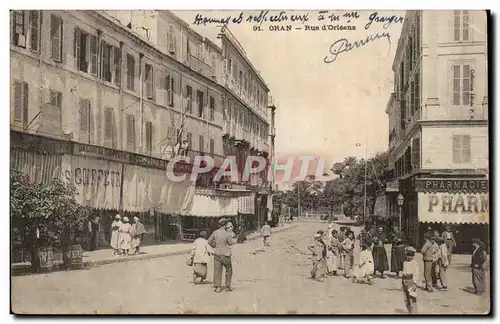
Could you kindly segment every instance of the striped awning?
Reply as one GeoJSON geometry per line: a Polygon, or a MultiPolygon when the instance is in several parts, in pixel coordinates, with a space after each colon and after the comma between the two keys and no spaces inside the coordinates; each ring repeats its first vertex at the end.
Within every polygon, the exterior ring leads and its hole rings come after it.
{"type": "Polygon", "coordinates": [[[19,148],[11,148],[10,153],[10,168],[27,174],[32,181],[38,183],[48,184],[52,182],[54,178],[60,179],[61,175],[61,171],[62,155],[49,153],[44,153],[33,150],[26,150],[19,148]]]}

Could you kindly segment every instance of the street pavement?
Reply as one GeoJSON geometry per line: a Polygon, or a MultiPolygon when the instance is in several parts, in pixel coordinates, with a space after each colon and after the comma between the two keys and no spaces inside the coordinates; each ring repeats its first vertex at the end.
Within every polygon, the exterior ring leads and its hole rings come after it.
{"type": "MultiPolygon", "coordinates": [[[[261,239],[236,245],[233,251],[233,292],[214,293],[211,283],[193,286],[191,269],[185,265],[185,256],[179,255],[153,259],[105,265],[84,270],[12,277],[12,309],[15,313],[44,314],[257,314],[406,314],[400,281],[392,278],[376,279],[373,285],[356,284],[342,277],[331,277],[321,283],[308,279],[311,262],[307,246],[311,243],[314,232],[319,229],[326,229],[326,224],[318,222],[304,222],[289,230],[273,234],[270,249],[263,251],[261,239]]],[[[490,303],[489,292],[482,296],[471,295],[471,275],[468,266],[470,255],[456,255],[448,272],[449,288],[446,292],[438,291],[431,293],[419,291],[419,313],[434,314],[483,314],[488,312],[490,303]]],[[[209,264],[208,278],[212,282],[213,264],[209,264]]],[[[416,258],[421,261],[420,255],[416,258]]]]}

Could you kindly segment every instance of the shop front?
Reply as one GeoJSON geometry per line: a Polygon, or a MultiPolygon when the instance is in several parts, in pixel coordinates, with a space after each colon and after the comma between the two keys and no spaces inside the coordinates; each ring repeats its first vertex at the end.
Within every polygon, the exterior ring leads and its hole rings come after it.
{"type": "Polygon", "coordinates": [[[193,241],[202,230],[207,231],[208,236],[218,228],[218,220],[223,217],[231,220],[237,229],[239,225],[238,220],[238,198],[232,194],[223,192],[217,192],[211,189],[196,189],[189,209],[183,212],[181,219],[182,231],[182,240],[193,241]]]}
{"type": "Polygon", "coordinates": [[[474,238],[479,238],[489,246],[489,184],[487,179],[483,178],[444,178],[440,179],[432,178],[422,178],[415,181],[415,187],[418,197],[418,234],[419,242],[422,243],[424,233],[430,228],[442,233],[447,225],[451,226],[457,243],[456,253],[465,252],[470,253],[472,250],[471,240],[474,238]]]}

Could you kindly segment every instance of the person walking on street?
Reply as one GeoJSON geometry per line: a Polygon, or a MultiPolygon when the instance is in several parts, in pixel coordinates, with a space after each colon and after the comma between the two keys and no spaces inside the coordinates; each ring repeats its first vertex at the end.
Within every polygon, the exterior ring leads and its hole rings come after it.
{"type": "Polygon", "coordinates": [[[476,295],[482,295],[485,291],[485,273],[484,264],[487,260],[487,255],[484,249],[483,244],[480,239],[473,239],[473,245],[474,249],[471,260],[472,280],[473,285],[476,295]]]}
{"type": "Polygon", "coordinates": [[[131,226],[131,230],[130,232],[132,240],[131,241],[131,254],[135,254],[139,253],[139,251],[140,245],[143,239],[144,234],[146,234],[146,231],[144,225],[140,222],[138,217],[136,215],[133,219],[134,221],[132,225],[131,226]]]}
{"type": "Polygon", "coordinates": [[[391,272],[396,273],[396,279],[399,279],[400,273],[403,269],[403,264],[406,259],[405,250],[405,243],[404,232],[400,231],[398,226],[396,224],[393,229],[392,237],[391,260],[391,272]]]}
{"type": "Polygon", "coordinates": [[[433,260],[431,268],[431,274],[432,284],[433,288],[438,288],[437,281],[439,278],[439,267],[438,263],[439,255],[440,250],[437,241],[438,237],[439,237],[437,233],[434,233],[430,240],[431,240],[433,255],[433,260]]]}
{"type": "Polygon", "coordinates": [[[417,282],[419,279],[419,266],[417,262],[414,258],[416,251],[414,248],[409,246],[405,248],[406,260],[403,264],[402,279],[402,287],[405,304],[407,308],[409,314],[415,314],[418,312],[417,303],[417,282]]]}
{"type": "Polygon", "coordinates": [[[131,248],[131,243],[132,239],[130,234],[131,228],[128,217],[123,217],[123,222],[120,226],[119,231],[119,248],[123,255],[127,256],[130,252],[131,248]]]}
{"type": "Polygon", "coordinates": [[[324,273],[325,272],[324,265],[322,261],[326,256],[325,246],[323,242],[321,242],[322,234],[317,232],[314,236],[314,242],[308,247],[312,254],[312,263],[313,261],[311,272],[310,270],[311,275],[311,279],[321,282],[323,281],[324,273]]]}
{"type": "MultiPolygon", "coordinates": [[[[346,238],[345,232],[346,228],[345,226],[341,226],[339,230],[338,237],[339,242],[342,244],[346,238]]],[[[345,264],[344,266],[345,261],[344,258],[344,254],[343,250],[342,250],[339,257],[339,268],[341,269],[345,269],[345,264]]]]}
{"type": "Polygon", "coordinates": [[[217,293],[221,292],[223,287],[222,284],[222,277],[223,267],[225,270],[225,285],[224,287],[226,291],[232,291],[233,289],[231,286],[233,273],[232,260],[232,245],[234,245],[236,240],[234,239],[235,235],[232,229],[232,225],[230,221],[226,219],[220,219],[219,224],[220,228],[212,233],[207,243],[214,249],[214,288],[217,293]]]}
{"type": "Polygon", "coordinates": [[[429,293],[433,291],[432,286],[432,267],[434,259],[435,248],[431,240],[430,233],[425,233],[424,238],[425,242],[421,250],[423,256],[424,266],[424,276],[426,289],[429,293]]]}
{"type": "Polygon", "coordinates": [[[113,255],[118,255],[120,254],[119,245],[119,231],[120,227],[122,224],[121,220],[121,216],[118,214],[116,214],[115,219],[112,223],[111,226],[111,234],[110,245],[113,250],[113,255]]]}
{"type": "Polygon", "coordinates": [[[439,249],[437,255],[437,270],[439,274],[439,280],[441,284],[441,289],[446,291],[447,287],[446,272],[449,265],[448,260],[448,255],[447,246],[445,241],[442,237],[438,237],[437,240],[438,246],[439,244],[439,249]]]}
{"type": "Polygon", "coordinates": [[[198,285],[197,279],[200,278],[200,284],[206,279],[208,271],[208,264],[210,260],[210,256],[212,252],[211,248],[206,238],[208,233],[205,231],[201,231],[197,239],[193,243],[191,254],[191,258],[193,259],[193,283],[198,285]]]}
{"type": "Polygon", "coordinates": [[[342,247],[344,258],[344,275],[346,278],[350,278],[354,261],[354,239],[355,241],[354,234],[350,231],[342,243],[342,247]]]}
{"type": "Polygon", "coordinates": [[[264,247],[269,247],[269,242],[271,234],[271,227],[269,226],[267,220],[264,224],[264,225],[261,230],[261,234],[263,238],[263,243],[264,247]]]}
{"type": "Polygon", "coordinates": [[[445,230],[442,234],[442,238],[444,239],[447,246],[448,256],[448,264],[451,265],[451,261],[453,250],[456,246],[456,242],[452,231],[452,227],[448,225],[449,226],[446,226],[445,230]]]}
{"type": "Polygon", "coordinates": [[[373,251],[374,267],[375,271],[374,272],[374,277],[377,271],[381,273],[381,278],[384,279],[384,271],[388,271],[389,267],[387,253],[385,248],[385,244],[387,244],[388,240],[386,235],[382,227],[379,227],[377,234],[373,237],[374,245],[373,251]]]}
{"type": "Polygon", "coordinates": [[[95,216],[90,219],[88,224],[89,226],[89,230],[91,237],[91,239],[90,250],[93,251],[97,250],[98,246],[98,234],[100,229],[99,222],[99,216],[95,216]]]}

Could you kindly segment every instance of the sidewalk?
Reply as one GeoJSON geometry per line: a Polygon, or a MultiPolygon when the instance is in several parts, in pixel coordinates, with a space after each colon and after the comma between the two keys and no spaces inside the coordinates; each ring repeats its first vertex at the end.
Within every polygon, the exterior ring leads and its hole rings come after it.
{"type": "MultiPolygon", "coordinates": [[[[191,242],[173,242],[171,243],[154,245],[141,247],[139,255],[125,256],[113,256],[113,249],[105,249],[94,251],[85,251],[83,254],[83,260],[84,266],[96,266],[115,263],[143,260],[162,257],[187,254],[191,251],[191,242]]],[[[272,233],[276,233],[296,227],[298,223],[292,223],[272,228],[272,233]]],[[[11,265],[13,274],[23,268],[29,267],[30,263],[20,263],[11,265]]],[[[260,237],[260,233],[256,232],[247,235],[247,240],[253,240],[260,237]]]]}

